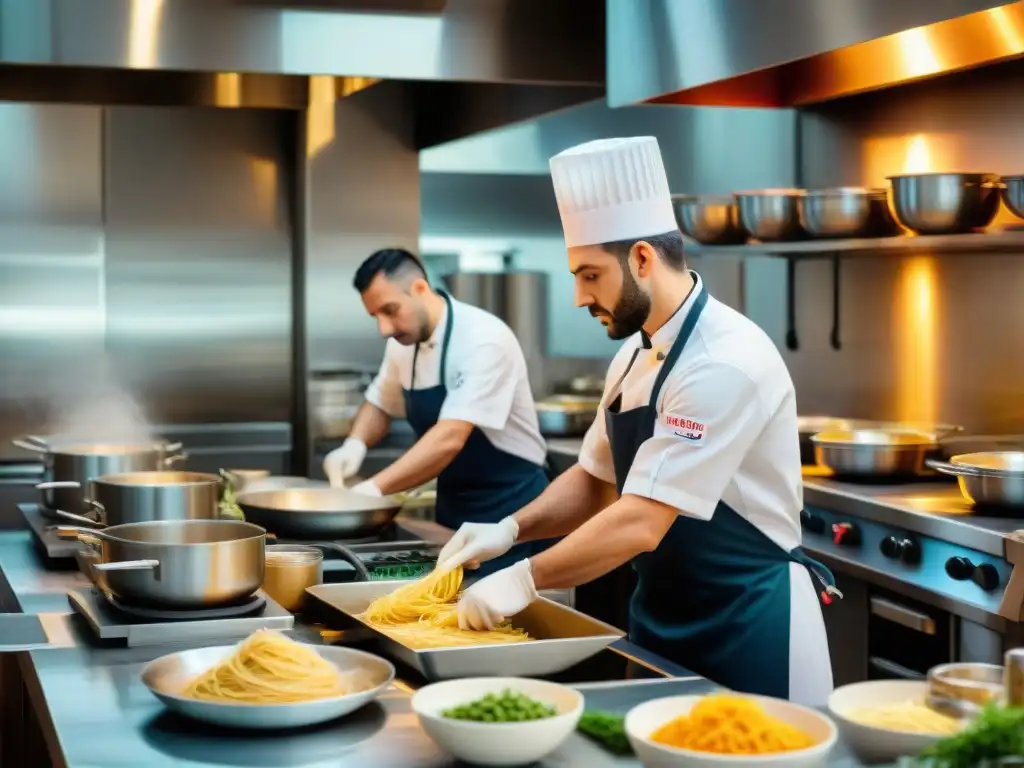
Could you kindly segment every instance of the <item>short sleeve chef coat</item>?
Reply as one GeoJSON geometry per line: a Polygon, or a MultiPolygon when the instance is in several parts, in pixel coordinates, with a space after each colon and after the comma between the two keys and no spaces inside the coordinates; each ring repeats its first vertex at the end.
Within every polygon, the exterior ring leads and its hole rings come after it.
{"type": "MultiPolygon", "coordinates": [[[[799,511],[803,508],[795,393],[793,384],[781,355],[766,334],[745,316],[710,297],[698,324],[660,392],[654,435],[641,446],[629,472],[623,492],[656,500],[679,510],[681,514],[709,520],[721,500],[787,551],[800,544],[799,511]]],[[[699,290],[699,285],[670,319],[648,341],[641,333],[627,340],[610,364],[601,410],[622,393],[621,412],[647,404],[663,358],[674,341],[699,290]]],[[[603,411],[586,435],[578,462],[588,473],[610,484],[616,482],[603,411]]]]}
{"type": "MultiPolygon", "coordinates": [[[[540,432],[534,399],[529,382],[524,354],[512,330],[500,319],[482,309],[451,299],[455,320],[449,345],[446,369],[447,394],[439,418],[466,421],[480,429],[496,448],[542,466],[546,460],[546,444],[540,432]]],[[[410,387],[415,346],[405,346],[389,338],[379,372],[367,390],[365,399],[394,418],[405,418],[405,410],[402,391],[410,387]]],[[[422,343],[416,360],[415,387],[420,389],[439,385],[440,361],[445,330],[451,320],[447,308],[428,341],[422,343]]]]}

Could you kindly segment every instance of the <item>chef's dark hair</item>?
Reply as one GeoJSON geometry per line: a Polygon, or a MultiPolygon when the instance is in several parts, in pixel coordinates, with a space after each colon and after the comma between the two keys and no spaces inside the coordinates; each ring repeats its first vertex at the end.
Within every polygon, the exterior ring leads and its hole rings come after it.
{"type": "Polygon", "coordinates": [[[353,281],[354,288],[360,293],[364,293],[378,274],[382,274],[387,278],[396,282],[406,281],[410,283],[417,278],[427,279],[426,273],[420,261],[409,251],[399,248],[389,248],[376,251],[367,258],[357,269],[353,281]]]}
{"type": "Polygon", "coordinates": [[[617,241],[602,244],[601,248],[615,256],[623,262],[627,259],[632,248],[637,242],[644,241],[651,245],[666,264],[677,271],[683,271],[686,267],[684,248],[684,242],[680,231],[677,230],[654,236],[617,241]]]}

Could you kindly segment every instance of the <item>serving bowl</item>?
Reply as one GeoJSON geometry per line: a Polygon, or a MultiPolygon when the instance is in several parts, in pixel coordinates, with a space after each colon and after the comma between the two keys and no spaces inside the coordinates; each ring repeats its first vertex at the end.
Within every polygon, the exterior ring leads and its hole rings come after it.
{"type": "Polygon", "coordinates": [[[359,672],[369,687],[363,690],[342,696],[284,704],[219,703],[186,697],[180,694],[192,679],[225,660],[238,650],[238,645],[231,645],[187,650],[166,655],[149,662],[141,672],[141,681],[167,708],[179,714],[215,725],[252,729],[279,729],[300,727],[323,723],[351,713],[375,699],[394,680],[395,668],[391,663],[375,655],[343,647],[308,646],[343,673],[359,672]]]}
{"type": "Polygon", "coordinates": [[[423,686],[412,696],[411,705],[425,731],[438,745],[461,761],[488,766],[513,766],[533,763],[558,748],[573,732],[583,711],[583,694],[572,688],[551,682],[526,678],[489,677],[445,681],[423,686]],[[495,723],[461,720],[444,717],[442,713],[451,708],[478,700],[489,694],[498,694],[507,689],[554,707],[556,716],[537,720],[495,723]]]}
{"type": "Polygon", "coordinates": [[[807,235],[800,222],[799,201],[805,194],[803,190],[793,189],[768,189],[735,193],[741,226],[753,237],[761,241],[786,241],[802,239],[807,235]]]}
{"type": "Polygon", "coordinates": [[[844,741],[863,761],[893,761],[900,757],[916,755],[941,739],[942,735],[894,730],[877,726],[863,724],[849,718],[849,713],[858,710],[911,701],[924,704],[928,698],[929,684],[923,681],[893,680],[875,680],[843,686],[833,691],[828,700],[828,710],[838,726],[844,741]]]}
{"type": "Polygon", "coordinates": [[[1004,186],[998,175],[985,173],[923,173],[891,176],[893,210],[899,223],[911,231],[925,235],[960,234],[988,227],[998,211],[1001,191],[1004,186]]]}
{"type": "Polygon", "coordinates": [[[757,702],[767,713],[804,731],[816,741],[814,746],[802,750],[756,755],[729,755],[669,747],[652,741],[649,736],[657,729],[677,717],[688,714],[704,695],[685,695],[650,700],[633,708],[627,713],[624,724],[628,740],[644,768],[719,768],[734,766],[746,768],[752,766],[778,768],[814,768],[827,765],[828,755],[836,743],[838,735],[837,728],[830,718],[812,709],[780,699],[758,696],[744,697],[757,702]]]}
{"type": "Polygon", "coordinates": [[[679,195],[671,197],[678,225],[681,231],[701,244],[712,245],[732,245],[744,243],[747,239],[747,234],[740,223],[738,207],[735,198],[728,196],[688,196],[679,195]]]}

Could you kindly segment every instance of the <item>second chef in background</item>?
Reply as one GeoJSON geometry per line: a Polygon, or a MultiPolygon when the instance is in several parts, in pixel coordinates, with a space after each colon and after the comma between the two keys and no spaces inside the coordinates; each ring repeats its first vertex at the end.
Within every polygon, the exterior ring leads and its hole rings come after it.
{"type": "MultiPolygon", "coordinates": [[[[518,530],[511,515],[541,494],[548,484],[545,471],[546,445],[540,433],[533,394],[530,387],[524,355],[511,329],[501,319],[431,288],[422,265],[410,252],[400,249],[385,249],[372,254],[357,270],[353,284],[387,342],[380,370],[367,392],[348,439],[325,458],[324,469],[332,485],[339,486],[358,472],[368,449],[387,435],[393,418],[407,418],[417,437],[416,444],[385,470],[354,487],[355,491],[375,495],[400,493],[437,478],[436,522],[455,530],[465,523],[502,525],[514,539],[518,530]]],[[[515,546],[502,557],[482,565],[481,576],[544,549],[547,542],[533,542],[515,546]]]]}

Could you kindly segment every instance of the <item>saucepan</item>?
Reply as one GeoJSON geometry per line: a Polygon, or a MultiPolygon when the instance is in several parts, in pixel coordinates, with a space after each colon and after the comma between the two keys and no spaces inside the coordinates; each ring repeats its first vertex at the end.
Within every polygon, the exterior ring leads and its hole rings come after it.
{"type": "Polygon", "coordinates": [[[956,477],[961,492],[965,499],[975,506],[1000,508],[1010,510],[1024,510],[1024,451],[991,451],[952,456],[948,462],[930,459],[925,462],[930,467],[942,473],[956,477]]]}
{"type": "Polygon", "coordinates": [[[539,426],[542,434],[550,436],[579,436],[585,434],[597,416],[602,398],[576,395],[555,395],[536,402],[535,406],[537,411],[539,426]]]}
{"type": "Polygon", "coordinates": [[[375,497],[356,493],[346,488],[326,487],[247,491],[236,496],[236,502],[248,521],[261,525],[278,536],[311,539],[337,539],[360,538],[376,534],[391,524],[402,507],[403,500],[395,496],[375,497]]]}
{"type": "Polygon", "coordinates": [[[187,458],[187,453],[181,452],[182,444],[160,441],[148,443],[98,442],[59,442],[51,445],[42,438],[31,437],[12,442],[19,447],[42,454],[50,483],[43,490],[45,506],[50,509],[61,509],[72,512],[83,512],[90,508],[83,501],[83,489],[94,479],[100,476],[167,469],[187,458]]]}
{"type": "Polygon", "coordinates": [[[101,530],[61,527],[61,535],[70,532],[97,550],[99,560],[90,567],[102,577],[105,586],[114,597],[127,602],[179,609],[208,608],[232,603],[250,596],[259,589],[264,579],[266,530],[248,522],[221,520],[180,520],[176,521],[154,521],[114,526],[101,530]]]}
{"type": "Polygon", "coordinates": [[[907,425],[864,429],[831,430],[813,435],[811,439],[814,445],[816,463],[833,471],[837,476],[850,478],[907,477],[921,474],[925,468],[925,460],[939,453],[941,438],[961,429],[957,427],[942,426],[917,428],[907,425]]]}
{"type": "MultiPolygon", "coordinates": [[[[159,520],[216,519],[222,479],[214,474],[176,471],[149,471],[100,476],[91,482],[84,501],[96,516],[74,514],[58,509],[51,510],[56,516],[86,525],[101,527],[159,520]]],[[[46,490],[55,483],[43,483],[35,487],[46,490]]],[[[67,487],[82,487],[76,483],[65,483],[67,487]]]]}

